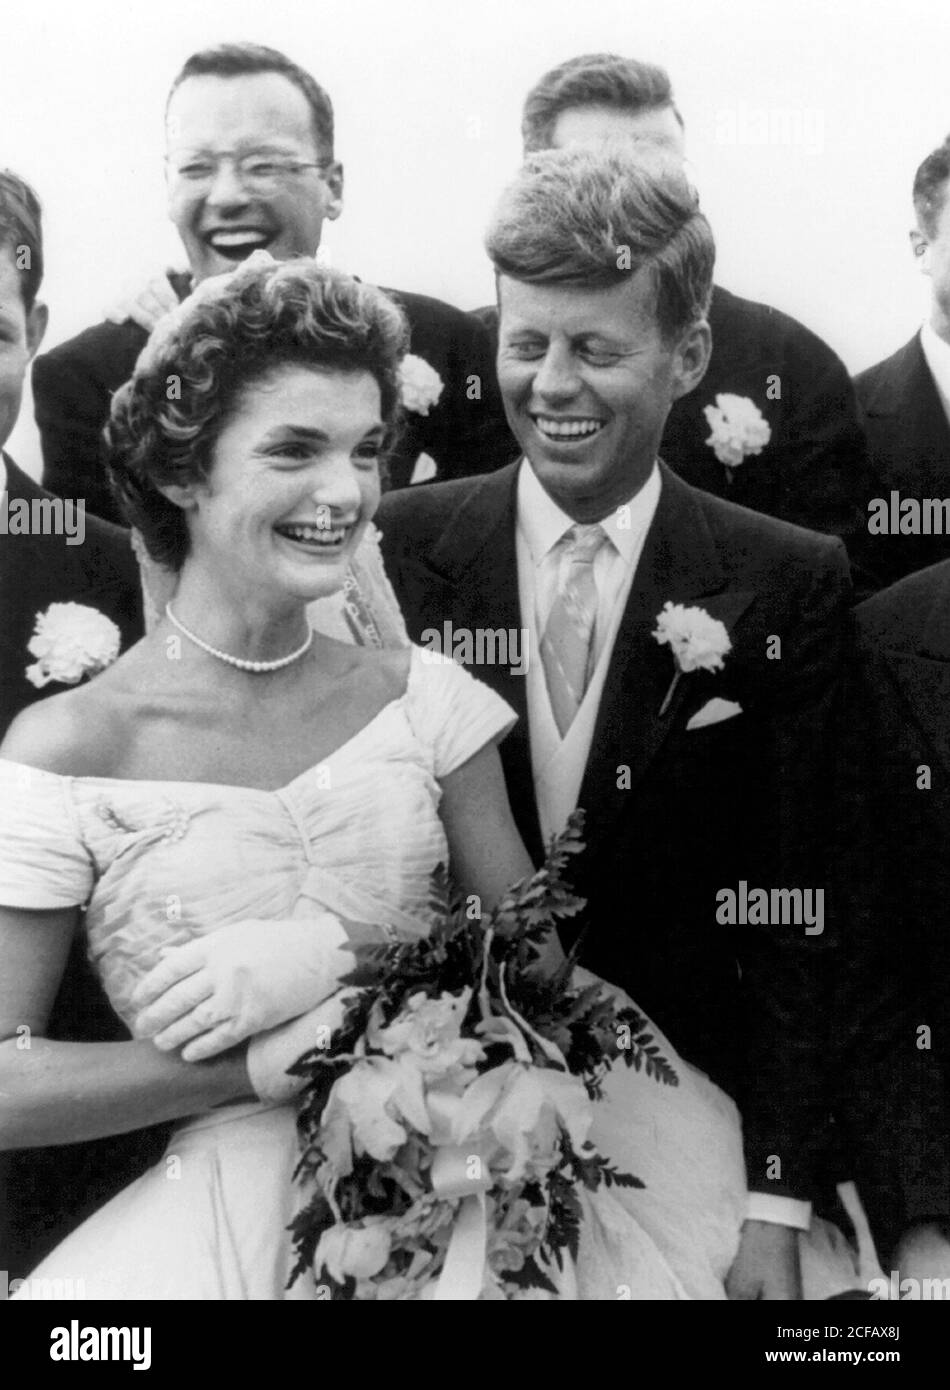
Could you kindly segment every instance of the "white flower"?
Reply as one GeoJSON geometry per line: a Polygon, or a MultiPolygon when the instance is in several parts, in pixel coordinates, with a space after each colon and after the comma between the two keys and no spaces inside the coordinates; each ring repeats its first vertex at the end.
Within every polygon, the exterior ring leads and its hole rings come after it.
{"type": "Polygon", "coordinates": [[[716,405],[704,407],[704,413],[712,432],[705,442],[713,448],[718,460],[728,468],[740,466],[749,455],[758,455],[771,439],[771,429],[761,412],[751,399],[728,393],[716,395],[716,405]]]}
{"type": "Polygon", "coordinates": [[[318,1271],[324,1266],[334,1280],[341,1284],[348,1277],[358,1279],[369,1279],[383,1270],[389,1259],[392,1239],[383,1217],[375,1220],[369,1219],[363,1226],[335,1224],[326,1229],[321,1236],[315,1252],[313,1266],[318,1271]]]}
{"type": "Polygon", "coordinates": [[[711,617],[702,607],[687,607],[667,601],[657,618],[657,627],[652,635],[661,644],[670,644],[679,670],[686,673],[699,669],[714,671],[722,669],[724,656],[731,650],[731,641],[723,623],[711,617]]]}
{"type": "Polygon", "coordinates": [[[479,1139],[485,1150],[494,1145],[506,1155],[500,1164],[497,1152],[490,1157],[491,1167],[502,1167],[506,1182],[520,1182],[527,1169],[546,1171],[557,1160],[557,1141],[561,1129],[566,1130],[576,1151],[583,1149],[594,1116],[586,1090],[578,1077],[553,1068],[541,1068],[508,1061],[479,1075],[466,1090],[456,1110],[453,1125],[456,1145],[474,1145],[479,1139]]]}
{"type": "Polygon", "coordinates": [[[438,372],[422,358],[413,354],[407,354],[401,361],[399,370],[401,393],[401,402],[406,410],[427,416],[431,407],[438,403],[444,389],[444,384],[438,372]]]}
{"type": "Polygon", "coordinates": [[[461,1037],[461,1030],[472,996],[472,988],[466,988],[458,996],[443,992],[439,999],[427,997],[422,991],[413,995],[396,1018],[386,1027],[381,1026],[377,1017],[371,1017],[367,1032],[367,1041],[370,1047],[414,1065],[430,1079],[455,1073],[460,1068],[471,1067],[484,1058],[484,1051],[478,1040],[461,1037]]]}
{"type": "Polygon", "coordinates": [[[333,1172],[344,1174],[352,1169],[352,1154],[367,1153],[379,1162],[389,1162],[409,1136],[407,1127],[429,1134],[431,1122],[424,1098],[422,1073],[403,1058],[397,1060],[375,1055],[359,1061],[334,1083],[322,1118],[321,1145],[333,1172]]]}
{"type": "Polygon", "coordinates": [[[27,667],[25,673],[27,679],[38,689],[51,682],[76,685],[86,674],[96,674],[114,662],[119,652],[121,637],[118,627],[97,609],[74,603],[54,603],[36,618],[34,633],[28,645],[29,652],[38,659],[36,663],[27,667]]]}

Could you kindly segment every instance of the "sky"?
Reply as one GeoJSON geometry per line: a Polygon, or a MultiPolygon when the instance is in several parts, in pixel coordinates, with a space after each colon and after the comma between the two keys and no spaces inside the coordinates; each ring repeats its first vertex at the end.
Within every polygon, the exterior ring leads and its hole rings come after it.
{"type": "MultiPolygon", "coordinates": [[[[686,125],[688,154],[718,246],[717,281],[737,293],[774,304],[821,334],[855,372],[893,351],[910,336],[926,311],[926,287],[909,254],[910,190],[916,165],[950,132],[950,6],[943,0],[825,0],[653,0],[267,0],[167,0],[147,6],[123,0],[35,0],[4,11],[0,84],[0,162],[31,180],[45,204],[47,274],[43,295],[50,308],[49,347],[95,322],[121,293],[182,256],[163,204],[162,115],[168,85],[189,52],[220,41],[250,40],[279,48],[313,73],[332,95],[337,114],[337,153],[346,171],[345,213],[324,232],[332,262],[378,284],[435,295],[468,309],[491,300],[494,285],[481,242],[495,199],[520,165],[519,111],[526,92],[548,67],[582,52],[614,51],[667,66],[686,125]]],[[[40,467],[29,399],[9,449],[32,473],[40,467]]]]}

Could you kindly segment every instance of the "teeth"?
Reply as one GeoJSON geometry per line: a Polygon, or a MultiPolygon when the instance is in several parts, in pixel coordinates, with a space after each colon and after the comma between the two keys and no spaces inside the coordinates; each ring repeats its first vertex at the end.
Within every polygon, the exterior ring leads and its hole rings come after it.
{"type": "Polygon", "coordinates": [[[543,417],[536,417],[535,423],[540,431],[548,437],[560,439],[582,437],[596,433],[602,426],[602,422],[597,420],[561,421],[543,417]]]}
{"type": "Polygon", "coordinates": [[[279,527],[280,533],[297,541],[314,542],[328,546],[336,546],[345,540],[347,533],[347,529],[335,530],[305,525],[279,527]]]}
{"type": "Polygon", "coordinates": [[[269,238],[261,233],[245,231],[223,231],[210,234],[209,239],[213,245],[231,247],[242,246],[252,243],[258,245],[265,245],[269,238]]]}

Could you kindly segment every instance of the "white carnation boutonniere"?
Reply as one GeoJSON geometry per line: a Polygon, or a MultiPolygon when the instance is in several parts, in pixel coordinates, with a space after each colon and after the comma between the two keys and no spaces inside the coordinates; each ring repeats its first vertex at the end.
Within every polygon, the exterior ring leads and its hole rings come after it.
{"type": "Polygon", "coordinates": [[[665,714],[682,674],[698,670],[716,672],[724,667],[724,658],[732,648],[731,640],[724,624],[699,606],[687,607],[667,601],[657,617],[657,626],[652,635],[660,645],[668,644],[672,650],[677,669],[659,712],[660,718],[665,714]]]}
{"type": "Polygon", "coordinates": [[[76,684],[86,675],[95,675],[113,663],[119,654],[121,636],[117,625],[95,608],[70,602],[52,604],[36,618],[33,636],[28,644],[28,650],[38,661],[25,669],[26,679],[38,689],[50,683],[76,684]]]}
{"type": "Polygon", "coordinates": [[[427,416],[432,406],[437,404],[444,390],[444,384],[440,375],[425,359],[413,354],[407,354],[401,361],[399,370],[401,394],[401,403],[407,411],[427,416]]]}
{"type": "Polygon", "coordinates": [[[716,404],[704,407],[704,414],[712,432],[705,443],[713,448],[718,460],[725,466],[728,480],[732,481],[734,469],[742,464],[748,456],[760,454],[771,438],[771,428],[760,410],[750,398],[727,393],[721,393],[716,395],[716,404]]]}

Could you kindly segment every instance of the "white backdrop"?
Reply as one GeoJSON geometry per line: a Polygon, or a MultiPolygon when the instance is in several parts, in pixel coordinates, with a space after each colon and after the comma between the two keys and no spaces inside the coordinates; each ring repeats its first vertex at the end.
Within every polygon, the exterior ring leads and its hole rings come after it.
{"type": "MultiPolygon", "coordinates": [[[[547,68],[576,53],[610,49],[668,66],[686,125],[690,156],[719,245],[718,279],[729,288],[791,311],[821,333],[856,371],[895,349],[910,333],[924,311],[925,291],[907,249],[912,174],[920,160],[950,131],[950,9],[945,0],[788,0],[774,6],[755,0],[272,0],[137,0],[34,0],[6,7],[0,23],[0,160],[33,181],[45,205],[51,344],[96,321],[115,291],[177,254],[177,241],[165,220],[161,163],[163,103],[168,85],[187,54],[212,42],[243,39],[276,45],[314,73],[330,92],[337,110],[337,152],[348,174],[346,212],[327,232],[334,262],[383,284],[434,294],[469,308],[490,299],[493,285],[480,240],[494,198],[519,163],[519,111],[524,92],[547,68]]],[[[34,472],[39,463],[28,400],[10,451],[34,472]]]]}

